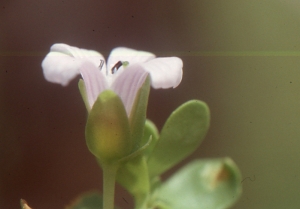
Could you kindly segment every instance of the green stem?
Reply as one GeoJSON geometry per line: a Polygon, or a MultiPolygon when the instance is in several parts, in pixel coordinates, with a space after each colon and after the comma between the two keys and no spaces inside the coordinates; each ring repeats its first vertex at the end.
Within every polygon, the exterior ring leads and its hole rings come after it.
{"type": "Polygon", "coordinates": [[[115,187],[115,181],[118,165],[114,164],[105,164],[107,165],[103,165],[103,209],[114,209],[114,205],[115,187]]]}

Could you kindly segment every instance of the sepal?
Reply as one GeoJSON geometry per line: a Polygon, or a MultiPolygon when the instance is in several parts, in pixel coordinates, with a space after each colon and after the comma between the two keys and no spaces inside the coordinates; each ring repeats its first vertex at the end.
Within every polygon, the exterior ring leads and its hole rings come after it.
{"type": "Polygon", "coordinates": [[[144,132],[144,134],[142,140],[142,144],[146,144],[151,136],[152,139],[151,142],[148,147],[144,150],[143,155],[148,159],[152,152],[155,146],[158,141],[159,137],[159,133],[157,128],[153,122],[147,119],[145,123],[144,132]]]}
{"type": "MultiPolygon", "coordinates": [[[[130,128],[131,132],[131,136],[133,143],[133,149],[136,150],[140,149],[140,147],[144,145],[142,142],[142,140],[144,129],[146,118],[147,107],[150,88],[150,80],[148,75],[144,83],[138,91],[136,95],[134,103],[129,118],[130,128]]],[[[149,138],[148,136],[147,141],[149,138]]]]}
{"type": "Polygon", "coordinates": [[[123,104],[119,96],[110,90],[106,90],[99,95],[90,112],[89,113],[87,121],[85,134],[86,136],[86,142],[89,149],[98,159],[101,163],[111,162],[115,162],[123,158],[131,153],[132,149],[132,143],[130,135],[130,128],[129,123],[125,109],[123,104]]]}

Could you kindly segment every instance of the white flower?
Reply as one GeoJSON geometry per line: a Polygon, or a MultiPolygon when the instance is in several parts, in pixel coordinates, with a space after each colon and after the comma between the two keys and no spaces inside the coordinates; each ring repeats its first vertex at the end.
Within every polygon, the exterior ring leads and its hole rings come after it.
{"type": "Polygon", "coordinates": [[[182,69],[183,63],[178,57],[156,58],[154,54],[148,52],[135,50],[123,47],[115,48],[110,54],[106,64],[104,57],[98,52],[91,50],[81,49],[64,44],[54,44],[45,58],[42,63],[43,72],[46,80],[66,86],[71,80],[79,74],[81,74],[85,84],[90,107],[92,107],[95,101],[101,92],[107,89],[111,89],[119,95],[123,102],[127,113],[129,115],[137,92],[144,82],[148,74],[150,74],[152,88],[174,88],[178,86],[182,78],[182,69]]]}

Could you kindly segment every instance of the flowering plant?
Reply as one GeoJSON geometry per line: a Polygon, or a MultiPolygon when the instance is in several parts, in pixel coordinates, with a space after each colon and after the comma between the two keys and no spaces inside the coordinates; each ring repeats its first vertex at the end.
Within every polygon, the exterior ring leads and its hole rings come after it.
{"type": "MultiPolygon", "coordinates": [[[[67,208],[72,209],[85,208],[90,209],[97,208],[114,209],[114,194],[115,180],[131,193],[134,198],[136,209],[217,209],[228,208],[237,200],[241,192],[241,175],[235,163],[229,158],[196,160],[182,168],[166,181],[162,181],[160,175],[181,161],[197,149],[207,133],[210,119],[209,108],[204,102],[197,100],[188,101],[179,107],[172,113],[159,133],[154,123],[146,119],[146,114],[150,85],[154,88],[175,88],[180,84],[182,77],[182,60],[176,57],[156,58],[152,53],[121,47],[113,49],[106,63],[103,56],[96,51],[81,49],[64,44],[54,44],[42,63],[43,73],[47,80],[65,86],[80,73],[82,77],[79,82],[79,88],[87,110],[88,116],[85,131],[87,147],[96,158],[103,171],[103,196],[95,193],[82,195],[77,201],[67,208]]],[[[30,208],[23,199],[21,203],[23,209],[30,208]]]]}

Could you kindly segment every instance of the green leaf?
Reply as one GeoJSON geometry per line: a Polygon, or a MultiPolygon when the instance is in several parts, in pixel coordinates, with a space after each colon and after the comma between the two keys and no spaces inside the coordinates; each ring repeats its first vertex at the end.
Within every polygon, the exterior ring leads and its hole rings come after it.
{"type": "Polygon", "coordinates": [[[149,179],[148,175],[147,164],[145,158],[141,155],[138,156],[130,160],[126,163],[121,165],[118,171],[116,179],[119,184],[120,184],[129,192],[134,196],[135,202],[138,206],[139,205],[143,204],[147,197],[149,193],[150,189],[149,179]]]}
{"type": "Polygon", "coordinates": [[[91,108],[90,107],[88,100],[87,93],[86,95],[86,90],[84,82],[81,78],[78,83],[79,90],[83,100],[88,112],[89,112],[91,108]]]}
{"type": "Polygon", "coordinates": [[[106,90],[101,93],[98,97],[89,113],[87,121],[85,133],[86,137],[86,142],[89,149],[99,160],[101,162],[115,162],[120,159],[130,154],[132,150],[132,142],[130,136],[130,131],[129,124],[126,112],[123,104],[119,96],[110,90],[106,90]]]}
{"type": "Polygon", "coordinates": [[[222,159],[217,159],[197,160],[189,164],[176,173],[159,188],[156,195],[158,205],[166,205],[173,209],[224,209],[229,207],[234,204],[241,194],[242,189],[241,186],[241,174],[235,163],[229,158],[224,158],[222,159]]]}
{"type": "Polygon", "coordinates": [[[155,125],[152,121],[148,120],[146,120],[144,131],[143,139],[142,140],[142,144],[146,144],[151,136],[152,139],[150,144],[144,151],[144,156],[145,156],[147,160],[148,158],[151,154],[158,140],[159,136],[158,130],[157,129],[155,125]]]}
{"type": "Polygon", "coordinates": [[[72,204],[68,206],[64,209],[102,209],[103,207],[103,199],[101,194],[96,192],[89,192],[91,193],[86,193],[77,198],[76,200],[71,203],[72,204]]]}
{"type": "Polygon", "coordinates": [[[159,175],[176,164],[181,161],[189,155],[196,150],[204,138],[207,132],[209,125],[210,118],[209,113],[209,108],[204,102],[196,100],[192,100],[185,103],[176,109],[170,116],[163,127],[161,132],[160,137],[148,161],[149,173],[151,178],[153,178],[158,175],[159,175]]]}
{"type": "Polygon", "coordinates": [[[144,128],[145,124],[147,107],[148,103],[148,99],[150,88],[150,80],[148,75],[144,83],[137,93],[137,95],[135,99],[129,119],[131,134],[131,138],[133,142],[133,152],[137,150],[142,146],[145,145],[141,143],[141,142],[143,135],[144,128]]]}

